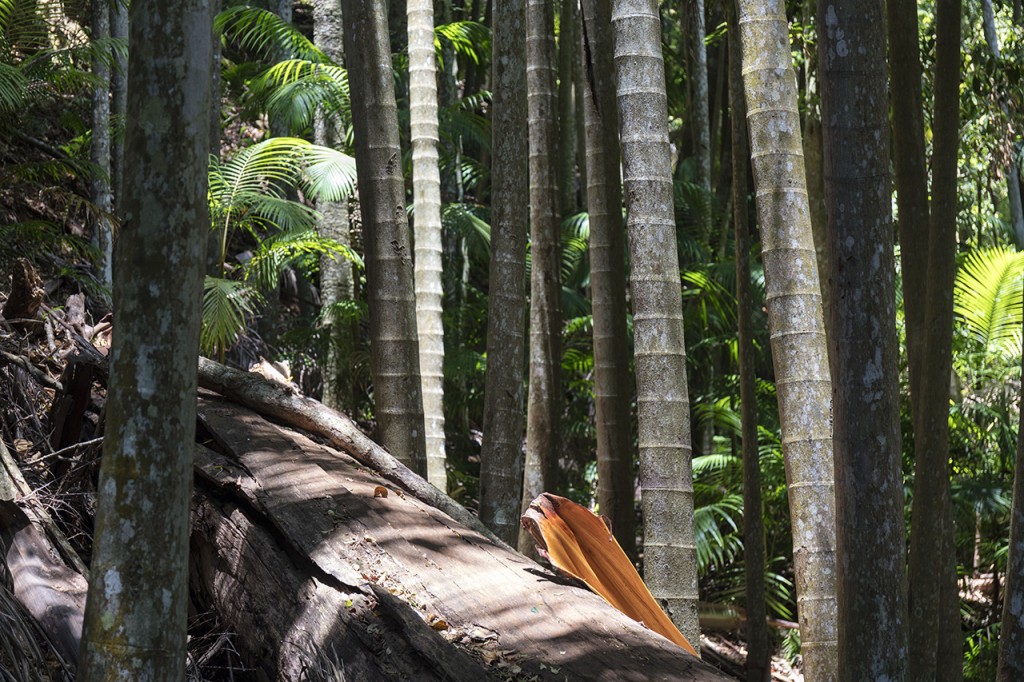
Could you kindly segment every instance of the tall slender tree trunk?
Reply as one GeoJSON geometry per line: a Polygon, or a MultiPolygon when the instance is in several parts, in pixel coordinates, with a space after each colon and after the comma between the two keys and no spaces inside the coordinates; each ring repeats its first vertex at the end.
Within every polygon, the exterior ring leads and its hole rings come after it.
{"type": "MultiPolygon", "coordinates": [[[[918,365],[922,372],[919,378],[920,397],[914,402],[919,411],[915,419],[915,476],[909,560],[910,600],[910,655],[912,680],[959,679],[962,675],[962,648],[950,484],[948,415],[952,348],[952,292],[956,266],[957,161],[959,138],[959,107],[961,0],[941,0],[936,3],[936,42],[935,101],[932,120],[934,146],[931,164],[931,208],[927,255],[927,291],[924,301],[923,357],[918,365]]],[[[905,298],[921,292],[905,288],[905,298]]]]}
{"type": "Polygon", "coordinates": [[[491,248],[483,440],[481,456],[481,518],[502,540],[515,545],[518,536],[522,469],[526,225],[528,221],[528,147],[526,81],[526,17],[524,0],[496,0],[494,7],[492,73],[492,126],[493,130],[491,188],[492,203],[491,248]]]}
{"type": "Polygon", "coordinates": [[[558,151],[558,170],[559,214],[564,217],[574,213],[576,209],[576,154],[577,127],[583,125],[582,120],[577,120],[574,93],[573,67],[579,50],[579,29],[578,0],[560,0],[560,30],[558,43],[558,138],[556,142],[558,151]]]}
{"type": "MultiPolygon", "coordinates": [[[[1007,194],[1009,206],[1010,223],[1018,248],[1024,248],[1024,210],[1022,206],[1020,179],[1015,158],[1011,155],[1006,172],[1007,194]]],[[[1002,56],[996,31],[994,13],[991,0],[982,0],[983,24],[986,41],[994,56],[998,59],[1002,56]]],[[[1000,106],[1005,113],[1006,110],[1006,102],[1000,102],[1000,106]]]]}
{"type": "Polygon", "coordinates": [[[631,402],[633,390],[628,353],[625,260],[625,233],[623,221],[618,126],[610,28],[611,5],[609,0],[584,0],[581,4],[581,34],[584,74],[581,80],[586,138],[586,177],[590,231],[589,252],[593,327],[594,376],[598,477],[598,503],[601,513],[611,520],[614,535],[629,557],[636,560],[634,447],[632,443],[631,402]]]}
{"type": "MultiPolygon", "coordinates": [[[[119,217],[123,216],[121,205],[123,198],[124,152],[124,140],[123,129],[127,105],[127,54],[115,54],[111,76],[111,120],[121,123],[122,133],[112,135],[111,152],[111,186],[114,199],[114,206],[119,217]]],[[[128,41],[128,10],[126,2],[118,1],[110,6],[110,34],[112,38],[128,41]]]]}
{"type": "MultiPolygon", "coordinates": [[[[321,304],[327,312],[325,319],[328,336],[326,355],[322,366],[323,384],[322,403],[336,409],[354,409],[350,373],[350,359],[355,336],[350,322],[338,315],[337,304],[354,298],[354,284],[351,262],[329,254],[320,257],[320,286],[321,304]]],[[[313,5],[314,31],[314,42],[335,64],[341,64],[344,58],[343,39],[343,21],[340,3],[336,0],[316,0],[313,5]]],[[[318,229],[319,235],[346,245],[351,245],[348,200],[335,202],[319,201],[317,208],[322,217],[318,229]]],[[[318,111],[314,121],[314,142],[319,145],[334,148],[340,144],[342,136],[337,119],[318,111]]]]}
{"type": "Polygon", "coordinates": [[[211,44],[209,4],[204,0],[180,1],[153,0],[131,4],[129,87],[123,210],[127,216],[115,251],[114,304],[119,327],[110,352],[111,371],[103,455],[97,497],[97,517],[78,680],[122,680],[183,681],[186,643],[189,519],[196,410],[196,395],[205,235],[209,227],[207,196],[208,126],[211,44]],[[159,92],[161,106],[153,107],[153,92],[159,92]]]}
{"type": "Polygon", "coordinates": [[[895,272],[892,240],[888,105],[884,0],[835,0],[818,5],[818,58],[824,129],[825,192],[832,277],[833,443],[835,457],[839,640],[839,671],[845,681],[907,678],[908,636],[905,543],[895,303],[895,272]]]}
{"type": "Polygon", "coordinates": [[[688,101],[688,112],[696,161],[696,183],[705,190],[705,200],[710,200],[711,184],[711,155],[709,93],[707,60],[704,0],[683,0],[683,25],[688,101]]]}
{"type": "Polygon", "coordinates": [[[798,115],[796,78],[792,67],[785,10],[782,0],[737,0],[748,121],[767,291],[766,295],[790,505],[797,598],[805,674],[808,680],[834,680],[838,675],[835,585],[835,516],[831,430],[831,387],[813,237],[811,231],[798,115]]]}
{"type": "Polygon", "coordinates": [[[1005,586],[1002,612],[997,675],[998,682],[1014,682],[1024,678],[1024,410],[1019,424],[1015,466],[1005,586]]]}
{"type": "Polygon", "coordinates": [[[652,0],[614,0],[611,17],[631,265],[641,484],[644,527],[644,576],[655,598],[659,600],[683,635],[695,647],[700,644],[697,615],[698,587],[691,460],[692,455],[679,270],[677,254],[664,67],[657,3],[652,0]]]}
{"type": "MultiPolygon", "coordinates": [[[[110,217],[113,210],[111,184],[111,109],[110,98],[111,76],[109,64],[102,56],[93,58],[92,68],[94,79],[91,146],[91,160],[95,167],[95,174],[92,184],[92,200],[98,210],[93,237],[93,242],[99,253],[100,259],[99,268],[101,281],[109,288],[112,284],[113,238],[113,226],[110,217]]],[[[94,0],[92,10],[92,41],[98,41],[110,39],[110,5],[104,0],[94,0]]]]}
{"type": "MultiPolygon", "coordinates": [[[[528,102],[531,253],[529,359],[529,385],[527,407],[526,448],[522,509],[524,513],[536,497],[554,486],[554,464],[559,443],[559,426],[562,404],[560,385],[561,339],[559,228],[555,154],[556,98],[553,23],[553,0],[527,0],[527,90],[528,102]]],[[[526,529],[519,528],[519,549],[526,552],[535,545],[526,529]]]]}
{"type": "Polygon", "coordinates": [[[436,60],[434,46],[433,0],[407,0],[409,53],[410,124],[412,149],[415,246],[415,292],[421,380],[422,384],[428,481],[441,490],[447,490],[443,397],[444,334],[442,320],[442,292],[441,189],[438,159],[438,96],[436,60]]]}
{"type": "Polygon", "coordinates": [[[421,390],[412,263],[405,200],[387,20],[387,8],[384,0],[342,2],[345,53],[352,95],[352,115],[364,234],[375,414],[379,441],[389,452],[421,476],[426,474],[421,390]]]}
{"type": "Polygon", "coordinates": [[[750,234],[748,202],[748,166],[750,161],[742,77],[741,54],[733,3],[725,3],[729,24],[729,94],[732,147],[732,199],[735,236],[736,286],[738,337],[738,365],[741,411],[743,478],[743,538],[747,620],[746,631],[747,645],[746,682],[769,682],[771,675],[771,653],[767,617],[765,577],[765,540],[758,441],[758,426],[753,328],[753,302],[750,265],[750,234]]]}

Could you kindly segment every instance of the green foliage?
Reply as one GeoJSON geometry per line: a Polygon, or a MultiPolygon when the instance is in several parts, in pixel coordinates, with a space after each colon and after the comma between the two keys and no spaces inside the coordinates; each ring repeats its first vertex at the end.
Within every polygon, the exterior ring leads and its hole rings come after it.
{"type": "Polygon", "coordinates": [[[1005,247],[996,247],[988,249],[977,249],[968,253],[957,273],[954,288],[954,311],[983,352],[1008,359],[1019,358],[1021,351],[1022,317],[1022,297],[1024,290],[1021,279],[1024,272],[1024,254],[1005,247]]]}
{"type": "Polygon", "coordinates": [[[258,291],[243,282],[207,276],[205,280],[202,309],[203,321],[200,343],[205,352],[215,353],[222,358],[227,348],[237,342],[249,318],[255,314],[263,301],[258,291]]]}

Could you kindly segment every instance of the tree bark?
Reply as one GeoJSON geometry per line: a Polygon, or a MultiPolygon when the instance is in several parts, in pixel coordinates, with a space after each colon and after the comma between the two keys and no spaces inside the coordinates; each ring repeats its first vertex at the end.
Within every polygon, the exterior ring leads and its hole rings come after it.
{"type": "Polygon", "coordinates": [[[735,237],[736,293],[738,335],[738,368],[740,393],[743,475],[743,532],[747,651],[746,682],[768,682],[771,677],[771,654],[765,593],[765,539],[758,440],[758,419],[753,332],[753,302],[750,263],[750,235],[748,199],[748,168],[750,161],[742,77],[741,48],[737,33],[735,9],[732,3],[725,3],[729,24],[729,94],[732,148],[732,200],[735,237]]]}
{"type": "Polygon", "coordinates": [[[526,17],[524,0],[496,0],[494,13],[492,75],[492,210],[487,341],[487,362],[485,378],[483,441],[481,456],[481,519],[504,541],[515,545],[518,532],[522,477],[523,404],[526,228],[528,220],[528,145],[526,86],[526,17]]]}
{"type": "MultiPolygon", "coordinates": [[[[579,27],[578,0],[560,0],[560,31],[558,39],[558,136],[556,143],[558,154],[559,215],[563,218],[576,212],[577,204],[576,179],[577,127],[583,125],[583,121],[576,118],[576,106],[574,96],[574,63],[579,50],[579,27]]],[[[585,176],[581,182],[586,183],[585,176]]]]}
{"type": "Polygon", "coordinates": [[[704,0],[685,0],[682,4],[689,120],[696,160],[696,169],[695,180],[705,191],[705,200],[710,201],[711,191],[711,152],[709,94],[707,60],[707,51],[705,43],[705,13],[704,0]]]}
{"type": "MultiPolygon", "coordinates": [[[[322,403],[335,409],[353,409],[355,403],[350,378],[350,358],[356,340],[352,322],[338,310],[339,304],[355,299],[354,281],[351,263],[345,259],[326,254],[320,257],[320,293],[328,339],[326,352],[322,368],[323,386],[322,403]]],[[[313,4],[314,42],[335,64],[342,65],[344,57],[342,12],[338,0],[318,0],[313,4]]],[[[348,200],[333,202],[319,201],[317,207],[322,218],[317,230],[320,236],[351,246],[348,200]]],[[[314,140],[316,144],[336,149],[343,139],[342,122],[336,117],[329,117],[323,112],[318,112],[314,120],[314,140]]]]}
{"type": "MultiPolygon", "coordinates": [[[[527,93],[528,97],[531,257],[530,291],[529,378],[524,476],[521,509],[525,512],[532,500],[545,491],[554,489],[554,469],[559,443],[559,424],[563,400],[560,388],[561,328],[560,242],[555,159],[555,116],[556,112],[553,22],[553,0],[527,0],[527,93]]],[[[521,551],[530,551],[534,544],[525,529],[519,528],[519,547],[521,551]]]]}
{"type": "Polygon", "coordinates": [[[427,469],[427,479],[442,491],[447,489],[443,395],[444,332],[442,321],[442,256],[441,189],[438,159],[438,93],[436,60],[434,42],[433,0],[408,0],[409,77],[415,245],[415,289],[421,384],[422,388],[427,469]]]}
{"type": "Polygon", "coordinates": [[[697,609],[698,587],[691,460],[692,455],[679,270],[677,254],[664,67],[657,3],[652,0],[617,0],[612,3],[611,18],[630,252],[640,457],[640,478],[644,524],[644,576],[654,596],[661,602],[686,639],[695,644],[700,641],[697,609]]]}
{"type": "Polygon", "coordinates": [[[836,484],[837,576],[840,678],[846,680],[907,678],[908,635],[904,513],[895,303],[895,272],[892,233],[884,0],[835,0],[818,5],[818,59],[824,129],[825,190],[832,285],[833,440],[836,484]]]}
{"type": "Polygon", "coordinates": [[[915,476],[910,545],[909,575],[910,585],[910,646],[911,678],[916,680],[959,679],[962,675],[962,648],[949,465],[949,395],[952,349],[952,294],[956,265],[957,162],[958,158],[961,0],[942,0],[936,4],[936,37],[935,100],[932,121],[934,145],[931,163],[931,208],[927,256],[927,273],[920,383],[919,412],[915,419],[915,476]]]}
{"type": "Polygon", "coordinates": [[[791,513],[795,577],[805,675],[811,680],[836,680],[838,673],[835,586],[835,513],[831,429],[831,387],[813,237],[811,231],[798,113],[796,79],[792,66],[785,9],[781,1],[738,0],[738,12],[748,120],[764,264],[767,304],[791,513]]]}
{"type": "Polygon", "coordinates": [[[264,679],[297,679],[302,664],[341,653],[347,676],[356,679],[493,679],[505,671],[530,679],[661,680],[719,680],[725,677],[616,610],[591,592],[565,583],[517,553],[494,544],[435,509],[396,489],[343,454],[276,426],[231,403],[203,399],[199,417],[216,450],[196,446],[197,486],[193,539],[195,584],[201,587],[201,601],[214,604],[264,679]]]}
{"type": "Polygon", "coordinates": [[[346,0],[342,1],[345,49],[350,83],[359,190],[363,221],[375,412],[380,443],[398,459],[418,473],[426,473],[423,414],[413,277],[396,105],[387,20],[387,8],[384,0],[346,0]]]}
{"type": "Polygon", "coordinates": [[[581,7],[581,38],[585,77],[581,78],[586,138],[586,178],[590,232],[589,247],[593,328],[595,424],[597,436],[598,500],[600,512],[611,520],[613,533],[627,555],[635,562],[636,558],[634,453],[631,402],[634,388],[629,367],[629,350],[626,325],[625,231],[622,216],[622,196],[618,123],[610,29],[611,4],[609,0],[583,0],[581,7]]]}
{"type": "MultiPolygon", "coordinates": [[[[111,75],[109,64],[101,55],[93,59],[92,69],[95,82],[93,93],[91,148],[91,160],[95,167],[92,189],[92,201],[98,211],[94,227],[93,242],[100,256],[99,269],[100,281],[107,287],[112,286],[113,241],[111,171],[111,110],[110,97],[111,75]]],[[[93,0],[92,38],[94,42],[109,39],[111,34],[110,5],[104,0],[93,0]]]]}
{"type": "Polygon", "coordinates": [[[79,679],[182,680],[186,640],[189,503],[195,422],[196,373],[192,370],[199,347],[202,282],[208,218],[207,187],[211,53],[210,5],[202,0],[191,1],[134,3],[131,8],[129,85],[123,210],[126,218],[115,251],[114,308],[119,330],[113,339],[103,455],[99,478],[92,571],[86,610],[79,679]],[[153,106],[155,92],[160,93],[160,106],[153,106]]]}

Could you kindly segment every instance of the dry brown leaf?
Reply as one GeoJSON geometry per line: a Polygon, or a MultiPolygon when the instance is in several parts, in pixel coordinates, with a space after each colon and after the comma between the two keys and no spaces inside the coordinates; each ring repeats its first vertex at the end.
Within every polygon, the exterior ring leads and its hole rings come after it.
{"type": "Polygon", "coordinates": [[[555,566],[581,580],[621,612],[675,643],[695,656],[699,655],[658,605],[634,567],[602,520],[589,510],[566,498],[543,492],[531,504],[522,518],[522,526],[529,531],[539,545],[538,551],[555,566]]]}

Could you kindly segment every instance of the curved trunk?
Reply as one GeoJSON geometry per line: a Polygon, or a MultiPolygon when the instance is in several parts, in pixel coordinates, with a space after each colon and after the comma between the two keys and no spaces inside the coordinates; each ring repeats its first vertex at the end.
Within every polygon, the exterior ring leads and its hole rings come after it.
{"type": "Polygon", "coordinates": [[[386,3],[382,0],[366,1],[346,0],[342,3],[346,57],[350,82],[356,158],[364,232],[375,411],[379,437],[385,448],[412,470],[424,476],[426,470],[413,275],[398,134],[398,125],[388,33],[386,3]]]}
{"type": "Polygon", "coordinates": [[[766,295],[790,504],[798,610],[806,676],[810,680],[831,680],[837,677],[837,635],[835,585],[835,517],[831,429],[831,387],[813,239],[809,216],[798,113],[796,80],[791,61],[787,22],[782,1],[738,0],[738,12],[748,120],[765,273],[766,295]]]}
{"type": "Polygon", "coordinates": [[[666,94],[658,8],[655,1],[619,0],[612,3],[611,18],[630,251],[639,432],[640,478],[644,524],[644,576],[650,588],[689,642],[700,642],[697,616],[698,582],[695,539],[689,407],[681,301],[681,286],[677,254],[666,94]]]}
{"type": "Polygon", "coordinates": [[[443,491],[447,489],[443,400],[443,365],[444,353],[442,311],[441,187],[438,160],[438,97],[432,0],[407,0],[409,55],[410,127],[411,131],[415,246],[415,292],[421,383],[422,387],[428,481],[443,491]]]}

